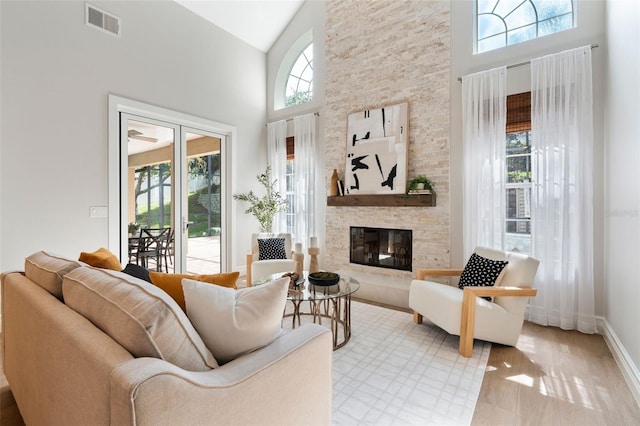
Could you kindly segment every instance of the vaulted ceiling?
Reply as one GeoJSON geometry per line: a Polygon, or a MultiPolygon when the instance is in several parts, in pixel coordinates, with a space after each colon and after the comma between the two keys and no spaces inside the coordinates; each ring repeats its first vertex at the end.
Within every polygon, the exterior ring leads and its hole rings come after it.
{"type": "Polygon", "coordinates": [[[174,0],[178,3],[240,39],[264,52],[268,51],[299,9],[304,0],[174,0]]]}

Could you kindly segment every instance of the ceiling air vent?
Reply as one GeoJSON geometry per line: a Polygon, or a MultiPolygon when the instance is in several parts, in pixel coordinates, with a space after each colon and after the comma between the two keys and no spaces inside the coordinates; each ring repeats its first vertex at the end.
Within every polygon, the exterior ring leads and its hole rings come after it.
{"type": "Polygon", "coordinates": [[[93,27],[108,33],[120,37],[120,19],[89,4],[86,4],[86,24],[93,27]]]}

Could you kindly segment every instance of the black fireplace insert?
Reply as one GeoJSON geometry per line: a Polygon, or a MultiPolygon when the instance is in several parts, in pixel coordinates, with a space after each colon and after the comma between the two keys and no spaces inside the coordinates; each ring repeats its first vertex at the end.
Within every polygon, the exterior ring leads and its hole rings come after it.
{"type": "Polygon", "coordinates": [[[350,226],[350,262],[356,264],[410,271],[412,270],[412,231],[404,229],[396,229],[378,228],[360,227],[350,226]]]}

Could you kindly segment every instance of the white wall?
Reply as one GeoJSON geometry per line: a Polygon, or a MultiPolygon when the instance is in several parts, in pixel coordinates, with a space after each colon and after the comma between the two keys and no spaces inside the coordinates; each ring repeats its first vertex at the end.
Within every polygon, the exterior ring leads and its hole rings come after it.
{"type": "MultiPolygon", "coordinates": [[[[266,112],[266,55],[214,26],[173,1],[133,2],[90,2],[96,6],[122,19],[122,38],[117,38],[84,25],[85,1],[18,2],[1,1],[1,73],[0,194],[0,270],[22,269],[24,257],[37,250],[45,249],[72,257],[108,244],[107,219],[89,219],[89,206],[106,206],[108,197],[107,154],[107,98],[110,93],[238,127],[235,148],[233,194],[255,188],[254,179],[247,179],[245,171],[259,171],[260,154],[255,148],[263,143],[266,112]]],[[[231,265],[245,264],[243,253],[248,249],[250,218],[243,214],[235,214],[234,240],[247,242],[246,247],[235,243],[231,265]]]]}
{"type": "MultiPolygon", "coordinates": [[[[605,0],[577,0],[577,25],[574,29],[477,55],[473,55],[473,0],[458,0],[451,2],[451,158],[450,182],[451,192],[451,265],[457,267],[464,265],[462,242],[462,101],[460,77],[473,73],[501,66],[507,66],[527,61],[534,58],[589,44],[597,44],[601,46],[592,50],[593,64],[594,136],[595,157],[594,172],[594,239],[596,310],[596,315],[605,315],[604,300],[604,157],[603,128],[604,119],[605,75],[604,66],[606,58],[605,31],[605,0]]],[[[520,93],[530,90],[530,68],[528,65],[509,69],[507,74],[508,94],[520,93]]]]}
{"type": "Polygon", "coordinates": [[[608,96],[606,104],[606,128],[605,133],[606,155],[606,266],[605,308],[607,321],[626,350],[636,367],[640,366],[640,334],[637,327],[640,322],[640,284],[640,258],[638,246],[640,239],[640,83],[638,79],[640,72],[640,57],[638,49],[640,45],[640,1],[608,0],[606,13],[608,55],[607,78],[608,96]]]}

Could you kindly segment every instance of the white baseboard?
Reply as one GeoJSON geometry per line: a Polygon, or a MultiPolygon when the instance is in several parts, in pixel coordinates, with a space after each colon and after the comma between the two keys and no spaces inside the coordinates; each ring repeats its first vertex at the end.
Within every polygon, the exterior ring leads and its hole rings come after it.
{"type": "Polygon", "coordinates": [[[603,337],[623,375],[638,405],[640,405],[640,372],[635,364],[611,327],[605,317],[597,317],[597,327],[599,332],[603,337]]]}

